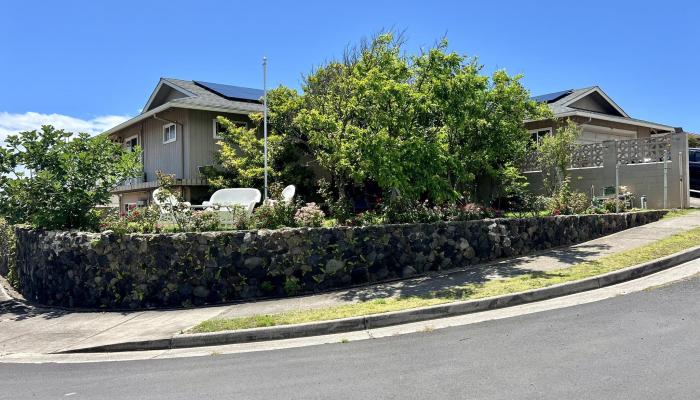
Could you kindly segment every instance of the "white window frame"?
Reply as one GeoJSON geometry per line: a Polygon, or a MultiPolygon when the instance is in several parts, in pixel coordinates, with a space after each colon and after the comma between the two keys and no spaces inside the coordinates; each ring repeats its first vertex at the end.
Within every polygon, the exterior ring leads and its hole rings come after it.
{"type": "MultiPolygon", "coordinates": [[[[133,139],[136,138],[136,145],[139,146],[140,144],[139,135],[137,134],[138,135],[133,135],[125,139],[124,142],[125,144],[129,142],[133,139]]],[[[133,151],[133,148],[130,148],[131,151],[133,151]]]]}
{"type": "MultiPolygon", "coordinates": [[[[217,130],[217,126],[218,122],[216,118],[214,119],[213,120],[213,126],[212,124],[213,130],[213,138],[219,140],[224,138],[216,133],[219,131],[217,130]]],[[[244,121],[229,121],[235,125],[247,128],[248,124],[244,121]]]]}
{"type": "Polygon", "coordinates": [[[177,124],[173,123],[168,123],[170,124],[163,125],[162,129],[163,139],[163,144],[171,143],[176,141],[177,139],[177,124]],[[166,130],[171,127],[175,128],[174,129],[174,136],[172,139],[168,138],[167,141],[165,137],[166,130]]]}
{"type": "Polygon", "coordinates": [[[529,130],[529,131],[531,138],[533,134],[537,134],[535,143],[536,147],[540,147],[540,136],[538,135],[540,132],[547,131],[545,135],[552,135],[553,128],[551,127],[547,127],[545,128],[533,129],[529,130]]]}

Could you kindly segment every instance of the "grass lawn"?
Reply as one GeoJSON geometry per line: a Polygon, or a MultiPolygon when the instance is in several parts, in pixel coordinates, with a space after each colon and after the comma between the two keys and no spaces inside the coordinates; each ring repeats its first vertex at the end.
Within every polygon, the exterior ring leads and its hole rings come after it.
{"type": "Polygon", "coordinates": [[[684,216],[691,213],[698,212],[698,210],[696,209],[671,209],[667,214],[662,217],[662,219],[665,219],[679,217],[684,216]]]}
{"type": "Polygon", "coordinates": [[[376,299],[358,303],[325,308],[227,319],[216,319],[205,321],[192,328],[188,333],[211,332],[312,322],[396,311],[457,301],[481,298],[519,292],[585,278],[632,266],[681,251],[700,244],[700,227],[665,238],[653,243],[600,258],[594,261],[579,263],[567,268],[546,272],[531,273],[507,279],[490,281],[480,284],[470,284],[424,295],[399,298],[376,299]]]}

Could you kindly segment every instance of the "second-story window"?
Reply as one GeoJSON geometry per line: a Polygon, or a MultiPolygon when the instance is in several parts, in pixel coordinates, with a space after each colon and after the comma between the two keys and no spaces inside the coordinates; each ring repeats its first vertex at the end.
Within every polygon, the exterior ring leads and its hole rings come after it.
{"type": "Polygon", "coordinates": [[[169,143],[176,141],[177,137],[177,131],[176,124],[172,123],[163,126],[163,142],[164,144],[169,143]]]}

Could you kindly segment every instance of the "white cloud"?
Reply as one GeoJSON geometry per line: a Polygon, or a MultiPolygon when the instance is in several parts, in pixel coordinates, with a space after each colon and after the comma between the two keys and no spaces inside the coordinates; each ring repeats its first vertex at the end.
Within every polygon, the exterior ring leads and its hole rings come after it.
{"type": "Polygon", "coordinates": [[[129,119],[129,116],[110,115],[102,116],[87,120],[60,114],[43,114],[35,112],[27,112],[23,114],[16,114],[5,112],[0,112],[0,141],[4,141],[7,135],[29,130],[40,129],[41,125],[53,125],[55,128],[77,133],[82,132],[88,133],[94,135],[98,134],[129,119]]]}

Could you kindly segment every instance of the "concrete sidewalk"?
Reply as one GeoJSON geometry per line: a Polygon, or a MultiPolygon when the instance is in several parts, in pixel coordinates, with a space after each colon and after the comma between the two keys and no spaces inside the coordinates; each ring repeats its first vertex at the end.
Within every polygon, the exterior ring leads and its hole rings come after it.
{"type": "Polygon", "coordinates": [[[695,227],[700,226],[700,211],[685,216],[663,220],[570,247],[556,249],[533,255],[455,270],[448,273],[432,274],[424,277],[309,296],[192,309],[157,311],[123,312],[70,312],[54,309],[36,308],[12,299],[0,288],[0,355],[11,353],[50,353],[77,348],[99,346],[118,342],[151,340],[167,338],[210,318],[223,318],[325,307],[352,303],[378,297],[411,296],[465,284],[516,276],[534,271],[550,271],[643,245],[695,227]]]}

